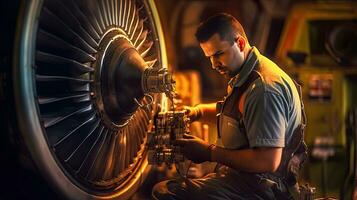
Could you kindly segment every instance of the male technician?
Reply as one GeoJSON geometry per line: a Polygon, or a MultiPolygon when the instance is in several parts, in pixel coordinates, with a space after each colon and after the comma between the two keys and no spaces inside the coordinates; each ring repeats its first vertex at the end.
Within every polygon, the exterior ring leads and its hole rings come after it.
{"type": "Polygon", "coordinates": [[[201,179],[170,180],[159,183],[154,187],[152,194],[154,199],[280,199],[291,199],[296,198],[296,178],[297,172],[306,155],[306,147],[303,141],[303,132],[305,120],[302,104],[297,87],[291,78],[273,62],[259,53],[255,47],[250,46],[244,30],[239,22],[229,14],[221,13],[211,17],[201,24],[195,34],[205,55],[212,62],[212,68],[224,76],[230,78],[227,96],[220,102],[209,104],[201,104],[195,107],[188,108],[188,114],[192,121],[199,120],[217,114],[218,140],[216,144],[210,144],[193,135],[186,135],[184,139],[178,140],[177,144],[183,147],[185,156],[197,164],[206,161],[216,162],[229,168],[225,173],[213,173],[201,179]]]}

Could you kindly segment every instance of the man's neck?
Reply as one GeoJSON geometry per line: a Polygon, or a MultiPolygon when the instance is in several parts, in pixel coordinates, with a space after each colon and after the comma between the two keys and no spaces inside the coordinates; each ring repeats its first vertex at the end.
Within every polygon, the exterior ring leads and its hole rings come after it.
{"type": "Polygon", "coordinates": [[[254,48],[250,46],[246,46],[245,50],[244,48],[244,53],[243,57],[244,55],[244,60],[242,64],[238,69],[237,67],[237,70],[232,77],[228,77],[231,79],[237,76],[242,70],[245,64],[248,57],[248,56],[252,50],[254,48]]]}
{"type": "Polygon", "coordinates": [[[252,47],[249,45],[247,45],[244,51],[244,60],[246,60],[250,52],[252,51],[253,47],[252,47]]]}

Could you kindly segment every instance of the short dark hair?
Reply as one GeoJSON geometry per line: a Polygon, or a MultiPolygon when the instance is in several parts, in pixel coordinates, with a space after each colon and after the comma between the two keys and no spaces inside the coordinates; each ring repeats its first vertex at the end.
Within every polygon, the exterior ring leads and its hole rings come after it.
{"type": "Polygon", "coordinates": [[[225,13],[220,13],[214,15],[210,17],[205,21],[200,24],[197,30],[195,35],[198,42],[202,43],[207,41],[216,33],[218,33],[221,39],[229,42],[233,43],[236,38],[238,34],[248,40],[246,36],[245,32],[241,24],[232,15],[225,13]]]}

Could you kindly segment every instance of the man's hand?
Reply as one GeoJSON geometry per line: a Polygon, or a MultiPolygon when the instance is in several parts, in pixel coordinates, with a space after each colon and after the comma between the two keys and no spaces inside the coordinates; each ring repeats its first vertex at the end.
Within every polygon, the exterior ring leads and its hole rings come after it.
{"type": "Polygon", "coordinates": [[[174,144],[178,145],[182,148],[183,152],[184,155],[195,163],[201,163],[206,161],[210,161],[210,155],[209,144],[201,139],[197,137],[192,135],[184,134],[183,139],[178,139],[174,141],[174,144]]]}
{"type": "Polygon", "coordinates": [[[188,106],[183,106],[184,111],[185,110],[187,115],[190,120],[190,122],[193,122],[199,120],[202,115],[202,111],[196,106],[192,107],[188,106]]]}

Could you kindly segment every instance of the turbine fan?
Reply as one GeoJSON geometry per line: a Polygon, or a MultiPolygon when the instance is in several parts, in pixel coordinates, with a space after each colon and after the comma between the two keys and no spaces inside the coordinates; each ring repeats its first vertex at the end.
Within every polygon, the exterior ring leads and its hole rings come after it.
{"type": "MultiPolygon", "coordinates": [[[[128,61],[136,58],[132,52],[139,54],[147,67],[160,68],[166,65],[162,34],[153,1],[133,0],[44,0],[43,2],[33,1],[26,2],[24,20],[19,41],[18,63],[17,67],[18,75],[14,74],[15,98],[19,105],[17,109],[18,117],[23,111],[30,112],[22,116],[24,121],[20,128],[24,139],[37,165],[58,190],[70,198],[108,198],[127,198],[138,187],[143,171],[147,170],[146,149],[147,131],[158,104],[163,100],[161,95],[154,95],[154,102],[145,109],[138,109],[132,103],[131,93],[124,90],[120,93],[112,92],[118,87],[132,88],[134,92],[141,89],[124,80],[118,80],[119,85],[106,84],[107,78],[112,76],[113,72],[111,66],[122,69],[118,77],[129,77],[139,74],[131,69],[128,61]],[[112,96],[118,96],[122,105],[110,104],[112,96]],[[123,115],[111,114],[111,110],[123,109],[123,115]],[[34,67],[29,69],[29,65],[34,67]]],[[[144,98],[143,103],[149,103],[144,98]]]]}

